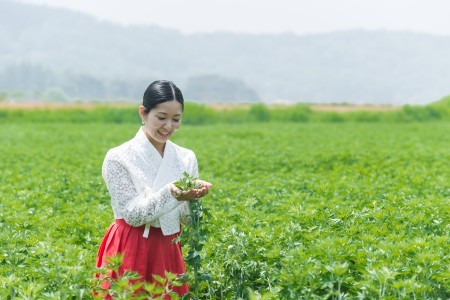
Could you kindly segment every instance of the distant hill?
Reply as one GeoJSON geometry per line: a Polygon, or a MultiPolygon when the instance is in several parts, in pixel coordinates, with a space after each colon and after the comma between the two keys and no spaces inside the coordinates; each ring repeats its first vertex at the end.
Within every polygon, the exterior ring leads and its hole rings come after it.
{"type": "Polygon", "coordinates": [[[177,31],[151,26],[122,26],[107,22],[100,22],[89,16],[67,10],[26,4],[5,0],[0,2],[0,90],[18,98],[41,98],[49,94],[61,94],[56,99],[96,99],[115,100],[140,99],[145,88],[151,81],[162,78],[172,80],[184,91],[187,99],[209,102],[220,102],[284,101],[318,103],[389,104],[425,104],[450,94],[450,37],[443,37],[405,32],[375,31],[360,30],[301,36],[293,34],[263,35],[237,34],[225,32],[185,35],[177,31]]]}

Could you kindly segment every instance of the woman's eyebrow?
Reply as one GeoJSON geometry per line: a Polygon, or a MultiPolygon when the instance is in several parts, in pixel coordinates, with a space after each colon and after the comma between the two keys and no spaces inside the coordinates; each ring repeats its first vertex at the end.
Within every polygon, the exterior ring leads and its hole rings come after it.
{"type": "MultiPolygon", "coordinates": [[[[163,112],[157,112],[157,113],[165,115],[167,115],[167,113],[163,112]]],[[[173,115],[175,116],[181,116],[181,113],[177,114],[173,115]]]]}

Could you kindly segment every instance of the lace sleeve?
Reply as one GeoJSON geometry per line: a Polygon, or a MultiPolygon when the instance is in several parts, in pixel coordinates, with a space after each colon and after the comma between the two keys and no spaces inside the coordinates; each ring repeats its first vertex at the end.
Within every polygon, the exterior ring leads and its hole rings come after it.
{"type": "Polygon", "coordinates": [[[153,191],[150,187],[146,187],[142,191],[137,189],[133,182],[132,178],[127,169],[118,162],[113,160],[108,160],[104,162],[102,173],[111,197],[111,203],[115,214],[123,217],[127,223],[133,226],[140,226],[148,222],[151,222],[158,218],[162,215],[171,211],[181,204],[181,201],[176,200],[173,196],[170,189],[170,184],[168,184],[158,191],[153,191]]]}
{"type": "Polygon", "coordinates": [[[195,177],[199,177],[198,170],[198,163],[195,155],[194,155],[192,163],[192,176],[195,177]]]}
{"type": "Polygon", "coordinates": [[[191,203],[188,201],[184,201],[184,203],[179,206],[180,212],[180,223],[184,225],[190,225],[190,218],[191,214],[189,204],[191,203]]]}

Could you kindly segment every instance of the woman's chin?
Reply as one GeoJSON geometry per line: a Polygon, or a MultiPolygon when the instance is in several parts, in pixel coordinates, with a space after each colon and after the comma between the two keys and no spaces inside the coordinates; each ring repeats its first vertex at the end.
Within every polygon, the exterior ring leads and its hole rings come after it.
{"type": "Polygon", "coordinates": [[[171,135],[171,133],[170,133],[166,135],[165,135],[161,133],[157,132],[156,136],[156,140],[159,142],[164,143],[170,139],[171,135]]]}

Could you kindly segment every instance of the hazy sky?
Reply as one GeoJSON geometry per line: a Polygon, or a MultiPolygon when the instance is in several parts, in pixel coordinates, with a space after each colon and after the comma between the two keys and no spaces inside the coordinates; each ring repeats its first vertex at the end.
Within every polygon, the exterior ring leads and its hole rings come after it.
{"type": "Polygon", "coordinates": [[[275,0],[271,1],[263,0],[19,0],[24,2],[68,8],[93,15],[100,19],[125,24],[153,24],[164,27],[177,29],[185,33],[223,31],[254,33],[269,33],[292,32],[299,34],[305,34],[350,29],[381,29],[404,30],[450,36],[450,0],[275,0]]]}

